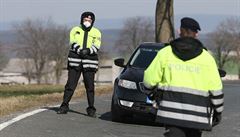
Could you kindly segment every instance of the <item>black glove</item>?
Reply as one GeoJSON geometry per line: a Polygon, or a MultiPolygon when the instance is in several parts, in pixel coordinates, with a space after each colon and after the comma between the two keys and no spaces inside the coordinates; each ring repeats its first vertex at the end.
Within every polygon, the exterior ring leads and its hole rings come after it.
{"type": "Polygon", "coordinates": [[[90,51],[87,47],[87,49],[82,49],[81,52],[82,55],[87,55],[91,52],[90,51]]]}
{"type": "Polygon", "coordinates": [[[215,111],[214,110],[213,119],[213,124],[212,125],[213,127],[219,124],[220,123],[222,118],[221,113],[219,113],[215,111]]]}
{"type": "Polygon", "coordinates": [[[148,95],[153,94],[151,93],[155,90],[147,88],[144,84],[143,82],[139,82],[140,90],[143,94],[148,95]]]}
{"type": "Polygon", "coordinates": [[[139,83],[140,89],[140,91],[146,95],[147,95],[150,100],[157,100],[161,99],[162,95],[162,92],[156,89],[158,88],[156,86],[150,89],[145,86],[143,82],[141,82],[139,83]]]}
{"type": "Polygon", "coordinates": [[[149,99],[152,100],[160,100],[162,97],[162,92],[161,91],[157,91],[155,88],[154,91],[150,94],[148,96],[149,99]]]}
{"type": "Polygon", "coordinates": [[[90,54],[90,49],[86,48],[86,49],[79,50],[81,51],[78,53],[80,57],[87,57],[85,56],[90,54]]]}
{"type": "Polygon", "coordinates": [[[226,71],[222,69],[218,69],[220,77],[225,77],[226,75],[226,71]]]}
{"type": "Polygon", "coordinates": [[[155,93],[154,92],[150,93],[149,95],[147,95],[150,100],[155,100],[155,93]]]}

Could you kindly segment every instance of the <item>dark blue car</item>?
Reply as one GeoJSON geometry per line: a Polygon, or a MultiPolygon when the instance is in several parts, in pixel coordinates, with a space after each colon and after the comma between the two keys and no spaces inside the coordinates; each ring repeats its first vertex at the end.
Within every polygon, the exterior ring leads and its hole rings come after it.
{"type": "Polygon", "coordinates": [[[114,89],[112,99],[111,109],[112,115],[112,121],[116,121],[120,122],[124,120],[124,118],[136,115],[147,115],[153,120],[154,120],[156,116],[157,110],[154,106],[154,102],[148,99],[148,97],[140,91],[140,87],[139,85],[143,80],[144,70],[147,68],[154,58],[159,50],[164,47],[164,44],[158,43],[143,43],[135,50],[126,64],[123,58],[119,58],[114,60],[115,65],[116,65],[123,68],[123,69],[120,74],[115,80],[114,85],[114,89]]]}

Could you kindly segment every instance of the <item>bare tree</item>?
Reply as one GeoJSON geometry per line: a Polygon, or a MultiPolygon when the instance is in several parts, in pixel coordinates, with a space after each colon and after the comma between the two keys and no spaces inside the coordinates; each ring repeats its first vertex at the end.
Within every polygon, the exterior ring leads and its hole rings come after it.
{"type": "Polygon", "coordinates": [[[236,52],[238,43],[237,45],[238,40],[237,38],[237,34],[240,33],[239,28],[240,30],[240,26],[238,29],[237,27],[233,20],[234,19],[226,19],[218,25],[217,29],[213,32],[209,34],[210,40],[210,45],[213,46],[213,50],[215,54],[216,60],[219,68],[222,69],[228,61],[232,60],[233,58],[230,53],[239,53],[237,52],[236,52]],[[235,32],[238,31],[239,31],[239,32],[235,32]]]}
{"type": "Polygon", "coordinates": [[[232,42],[235,48],[234,49],[235,52],[233,53],[236,53],[234,57],[235,57],[235,63],[237,64],[238,70],[238,77],[240,80],[240,17],[234,17],[227,19],[225,22],[225,24],[227,28],[228,34],[229,32],[232,36],[231,35],[232,41],[232,42]]]}
{"type": "Polygon", "coordinates": [[[33,64],[34,64],[32,59],[26,58],[24,58],[21,63],[20,61],[18,65],[22,68],[23,68],[24,71],[23,76],[24,76],[28,79],[28,83],[29,85],[34,77],[34,74],[35,70],[33,64]]]}
{"type": "Polygon", "coordinates": [[[62,26],[58,26],[55,24],[53,24],[50,28],[49,36],[51,39],[49,44],[50,48],[50,56],[53,61],[55,61],[54,71],[56,80],[56,84],[59,84],[60,82],[60,80],[64,66],[66,66],[67,56],[68,51],[69,47],[67,43],[68,41],[68,31],[67,27],[62,26]]]}
{"type": "Polygon", "coordinates": [[[155,32],[155,36],[156,42],[161,42],[166,43],[174,39],[175,37],[174,24],[173,20],[174,22],[173,13],[174,15],[173,8],[173,0],[158,0],[156,5],[155,26],[156,24],[155,32]]]}
{"type": "Polygon", "coordinates": [[[230,53],[234,48],[234,45],[231,44],[231,40],[228,38],[230,38],[230,34],[227,33],[222,30],[217,30],[209,34],[209,36],[211,40],[210,42],[211,46],[213,46],[214,49],[213,50],[215,54],[216,61],[220,69],[224,69],[223,68],[225,64],[225,63],[231,60],[230,53]]]}
{"type": "MultiPolygon", "coordinates": [[[[105,51],[102,49],[100,49],[98,53],[99,57],[98,55],[99,59],[99,71],[97,71],[95,79],[98,83],[100,76],[100,72],[101,68],[107,67],[109,66],[104,66],[106,61],[109,59],[110,59],[109,54],[109,52],[105,51]]],[[[104,43],[102,43],[102,45],[107,45],[104,43]]]]}
{"type": "Polygon", "coordinates": [[[51,23],[49,22],[44,23],[43,21],[37,20],[34,21],[30,20],[25,20],[24,22],[20,24],[15,26],[18,36],[18,44],[22,44],[23,46],[19,51],[24,57],[25,58],[29,58],[33,60],[36,73],[35,73],[38,85],[39,84],[41,83],[41,77],[42,77],[45,64],[49,61],[49,42],[50,38],[46,34],[48,33],[48,29],[47,26],[51,23]]]}
{"type": "Polygon", "coordinates": [[[22,58],[26,58],[25,65],[26,76],[30,82],[30,77],[36,77],[38,85],[40,84],[43,76],[46,78],[49,73],[55,72],[56,83],[59,83],[62,74],[62,70],[64,67],[66,61],[68,48],[67,44],[68,38],[68,29],[64,26],[60,26],[56,24],[50,19],[48,21],[34,20],[27,20],[20,24],[15,26],[18,36],[18,44],[24,45],[18,49],[18,53],[22,58]],[[34,74],[29,68],[29,63],[33,63],[35,76],[29,76],[34,74]],[[53,66],[55,67],[48,67],[53,66]]]}
{"type": "Polygon", "coordinates": [[[151,18],[143,17],[134,17],[132,18],[128,18],[124,23],[123,29],[121,30],[119,39],[117,41],[115,44],[115,47],[123,52],[131,53],[140,43],[145,42],[150,42],[154,41],[154,26],[153,21],[151,18]]]}
{"type": "Polygon", "coordinates": [[[0,70],[4,68],[8,61],[8,59],[6,55],[5,55],[3,43],[2,45],[0,41],[0,70]]]}
{"type": "Polygon", "coordinates": [[[1,42],[0,45],[0,71],[2,68],[4,55],[3,57],[3,53],[2,55],[3,48],[1,42]]]}

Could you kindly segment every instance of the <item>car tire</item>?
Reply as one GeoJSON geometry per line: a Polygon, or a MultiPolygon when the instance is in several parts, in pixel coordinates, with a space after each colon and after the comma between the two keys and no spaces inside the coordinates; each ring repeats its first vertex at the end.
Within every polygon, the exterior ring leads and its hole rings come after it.
{"type": "Polygon", "coordinates": [[[117,106],[114,106],[114,104],[112,100],[111,109],[111,113],[112,117],[111,117],[113,122],[123,122],[124,121],[124,117],[117,106]]]}

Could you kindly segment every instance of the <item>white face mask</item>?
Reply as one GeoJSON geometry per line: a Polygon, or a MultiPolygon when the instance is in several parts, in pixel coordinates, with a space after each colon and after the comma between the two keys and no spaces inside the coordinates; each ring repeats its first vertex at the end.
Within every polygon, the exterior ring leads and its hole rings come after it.
{"type": "Polygon", "coordinates": [[[89,21],[86,21],[82,24],[87,28],[91,26],[91,23],[89,21]]]}

